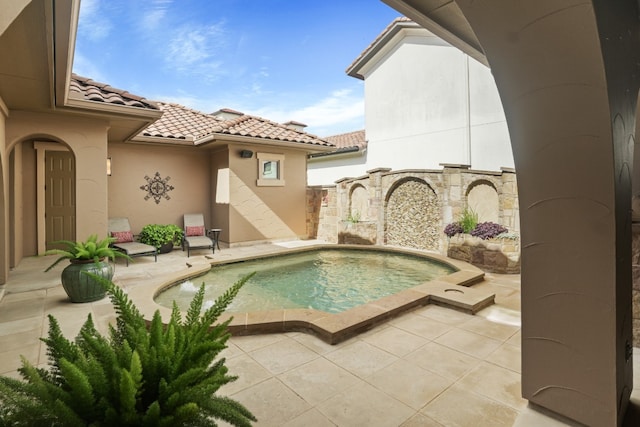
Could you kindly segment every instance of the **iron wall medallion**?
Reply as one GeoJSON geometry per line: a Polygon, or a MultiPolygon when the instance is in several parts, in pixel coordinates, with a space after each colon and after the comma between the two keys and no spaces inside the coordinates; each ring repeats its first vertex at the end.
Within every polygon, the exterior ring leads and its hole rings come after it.
{"type": "Polygon", "coordinates": [[[161,198],[168,200],[170,200],[170,196],[167,193],[175,188],[168,183],[170,177],[161,178],[159,172],[156,172],[153,178],[148,177],[146,174],[144,178],[148,183],[139,188],[147,192],[144,198],[145,201],[153,198],[156,204],[160,203],[161,198]]]}

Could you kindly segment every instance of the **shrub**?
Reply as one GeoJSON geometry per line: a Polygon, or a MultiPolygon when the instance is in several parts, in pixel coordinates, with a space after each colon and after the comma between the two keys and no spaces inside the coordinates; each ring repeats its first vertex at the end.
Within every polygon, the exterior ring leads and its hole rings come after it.
{"type": "Polygon", "coordinates": [[[484,240],[496,237],[502,233],[506,233],[508,231],[507,228],[499,224],[491,222],[484,222],[479,224],[469,233],[473,236],[478,237],[484,240]]]}
{"type": "Polygon", "coordinates": [[[144,318],[125,293],[110,281],[96,277],[106,288],[117,313],[116,326],[109,325],[110,339],[104,337],[96,330],[90,314],[74,342],[63,337],[59,324],[51,314],[48,338],[41,339],[47,344],[50,369],[35,368],[23,357],[19,371],[25,381],[0,376],[0,426],[216,426],[214,419],[220,419],[237,426],[250,426],[255,417],[241,404],[229,398],[214,394],[221,386],[238,378],[229,374],[224,359],[215,360],[230,336],[227,328],[230,320],[217,325],[213,325],[252,274],[237,282],[214,302],[212,307],[201,313],[204,295],[204,284],[194,298],[184,320],[175,304],[168,324],[164,326],[157,310],[148,328],[144,318]]]}
{"type": "Polygon", "coordinates": [[[140,233],[139,238],[140,242],[154,246],[158,249],[162,246],[168,243],[173,243],[175,247],[181,245],[183,236],[183,230],[175,224],[160,225],[158,224],[148,224],[143,227],[140,233]]]}
{"type": "Polygon", "coordinates": [[[350,212],[347,217],[347,221],[355,224],[359,222],[361,216],[359,211],[355,210],[355,211],[350,212]]]}
{"type": "Polygon", "coordinates": [[[461,215],[459,222],[462,228],[464,233],[469,233],[477,227],[478,221],[478,214],[470,208],[465,208],[461,215]]]}
{"type": "Polygon", "coordinates": [[[457,234],[463,233],[463,229],[461,224],[457,222],[456,222],[448,224],[445,228],[444,233],[449,237],[451,237],[457,234]]]}

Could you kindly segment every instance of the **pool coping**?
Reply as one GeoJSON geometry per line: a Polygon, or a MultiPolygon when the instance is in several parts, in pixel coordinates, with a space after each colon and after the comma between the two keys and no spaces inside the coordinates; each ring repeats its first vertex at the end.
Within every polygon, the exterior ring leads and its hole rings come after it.
{"type": "Polygon", "coordinates": [[[329,344],[337,344],[394,317],[430,303],[445,306],[472,314],[494,303],[495,294],[471,288],[470,286],[484,280],[484,271],[465,262],[448,258],[437,253],[390,246],[335,244],[321,243],[293,248],[276,247],[272,250],[257,254],[218,258],[208,256],[188,259],[183,269],[163,277],[159,283],[127,287],[126,291],[146,319],[150,321],[157,310],[164,319],[168,319],[172,309],[158,305],[154,300],[157,294],[178,282],[197,277],[209,271],[212,266],[312,250],[341,248],[363,250],[378,250],[409,254],[429,258],[454,267],[459,271],[435,279],[369,303],[361,305],[340,313],[331,313],[310,309],[287,309],[247,312],[225,313],[218,319],[218,323],[231,319],[228,330],[233,336],[245,335],[292,332],[303,332],[313,334],[329,344]]]}

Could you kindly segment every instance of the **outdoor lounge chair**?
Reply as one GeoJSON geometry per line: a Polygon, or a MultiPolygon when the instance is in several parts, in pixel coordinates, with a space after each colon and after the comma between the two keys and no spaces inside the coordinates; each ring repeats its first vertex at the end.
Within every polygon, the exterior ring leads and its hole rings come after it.
{"type": "Polygon", "coordinates": [[[215,253],[215,241],[208,236],[208,232],[204,224],[204,219],[202,214],[184,214],[184,234],[182,247],[184,252],[186,247],[188,258],[190,255],[190,249],[212,249],[212,253],[215,253]]]}
{"type": "MultiPolygon", "coordinates": [[[[132,233],[128,218],[122,217],[115,218],[110,218],[109,221],[108,231],[110,236],[115,238],[117,240],[111,245],[116,249],[126,254],[130,257],[135,257],[153,255],[156,263],[157,261],[157,254],[158,252],[155,246],[150,245],[134,241],[134,237],[132,233]]],[[[129,261],[127,258],[126,264],[128,267],[129,261]]]]}

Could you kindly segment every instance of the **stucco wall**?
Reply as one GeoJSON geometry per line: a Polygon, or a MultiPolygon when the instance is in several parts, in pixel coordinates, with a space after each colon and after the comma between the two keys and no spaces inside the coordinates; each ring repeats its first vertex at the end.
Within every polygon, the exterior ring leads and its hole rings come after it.
{"type": "MultiPolygon", "coordinates": [[[[16,148],[23,151],[20,170],[13,169],[15,173],[29,174],[29,177],[15,176],[16,182],[21,181],[28,186],[33,178],[30,166],[26,164],[30,157],[29,145],[34,141],[53,141],[63,144],[73,152],[75,158],[76,176],[76,236],[81,240],[92,234],[106,235],[108,216],[106,187],[107,188],[106,162],[107,154],[107,123],[101,120],[49,114],[13,111],[6,122],[6,135],[7,153],[16,148]]],[[[23,256],[34,255],[31,244],[35,232],[42,235],[44,218],[37,218],[34,213],[37,208],[32,202],[29,188],[23,188],[23,205],[14,204],[12,214],[14,222],[8,226],[14,228],[18,217],[24,222],[11,244],[17,260],[23,256]],[[26,242],[20,251],[15,249],[20,247],[20,240],[26,242]]],[[[44,246],[39,243],[38,250],[41,251],[44,246]]],[[[5,191],[10,194],[5,185],[5,191]]]]}
{"type": "Polygon", "coordinates": [[[368,69],[365,75],[365,120],[368,143],[368,168],[387,167],[397,170],[411,168],[438,168],[440,163],[470,164],[473,169],[497,171],[502,167],[513,167],[513,158],[506,122],[494,80],[489,69],[436,37],[427,35],[423,37],[411,36],[403,39],[394,50],[368,69]]]}
{"type": "Polygon", "coordinates": [[[211,180],[210,201],[212,218],[211,219],[211,227],[223,229],[218,239],[222,242],[229,242],[229,225],[230,221],[229,216],[229,201],[227,198],[229,195],[229,178],[230,174],[229,165],[229,151],[227,146],[211,151],[209,155],[211,167],[211,180]]]}
{"type": "Polygon", "coordinates": [[[244,244],[250,242],[306,237],[306,153],[301,151],[274,147],[243,146],[231,147],[229,153],[229,163],[231,171],[230,186],[229,225],[231,233],[231,244],[244,244]],[[257,186],[258,174],[258,154],[267,154],[284,155],[282,174],[284,186],[257,186]],[[241,149],[253,150],[252,158],[241,158],[239,153],[241,149]]]}
{"type": "Polygon", "coordinates": [[[343,156],[326,156],[313,159],[309,159],[307,169],[307,180],[309,185],[331,185],[337,180],[346,177],[356,177],[364,175],[370,167],[367,164],[367,156],[368,152],[366,151],[343,156]]]}
{"type": "MultiPolygon", "coordinates": [[[[9,191],[8,157],[5,126],[6,118],[3,99],[0,96],[0,190],[0,225],[3,230],[9,230],[9,203],[7,203],[7,199],[9,191]]],[[[0,237],[0,257],[3,257],[0,261],[0,284],[4,284],[7,280],[10,263],[10,234],[5,232],[0,237]]]]}
{"type": "Polygon", "coordinates": [[[368,145],[366,152],[357,156],[333,158],[329,156],[311,160],[307,174],[310,185],[330,185],[345,177],[358,177],[366,174],[367,170],[384,167],[395,170],[439,168],[441,163],[466,164],[477,170],[499,171],[502,167],[513,168],[514,164],[509,134],[503,109],[493,76],[488,68],[435,36],[425,29],[414,29],[406,33],[402,32],[388,43],[389,48],[374,56],[360,71],[364,76],[365,112],[365,126],[368,145]]]}
{"type": "Polygon", "coordinates": [[[108,153],[112,160],[112,175],[108,177],[109,217],[128,217],[133,231],[137,234],[145,224],[174,224],[183,227],[183,215],[187,213],[202,213],[205,218],[205,224],[211,228],[209,156],[207,152],[193,147],[170,147],[114,143],[110,143],[108,153]],[[158,172],[160,180],[166,183],[166,197],[159,197],[157,204],[154,197],[148,197],[149,192],[140,188],[156,178],[158,172]],[[169,186],[174,188],[169,190],[169,186]]]}

